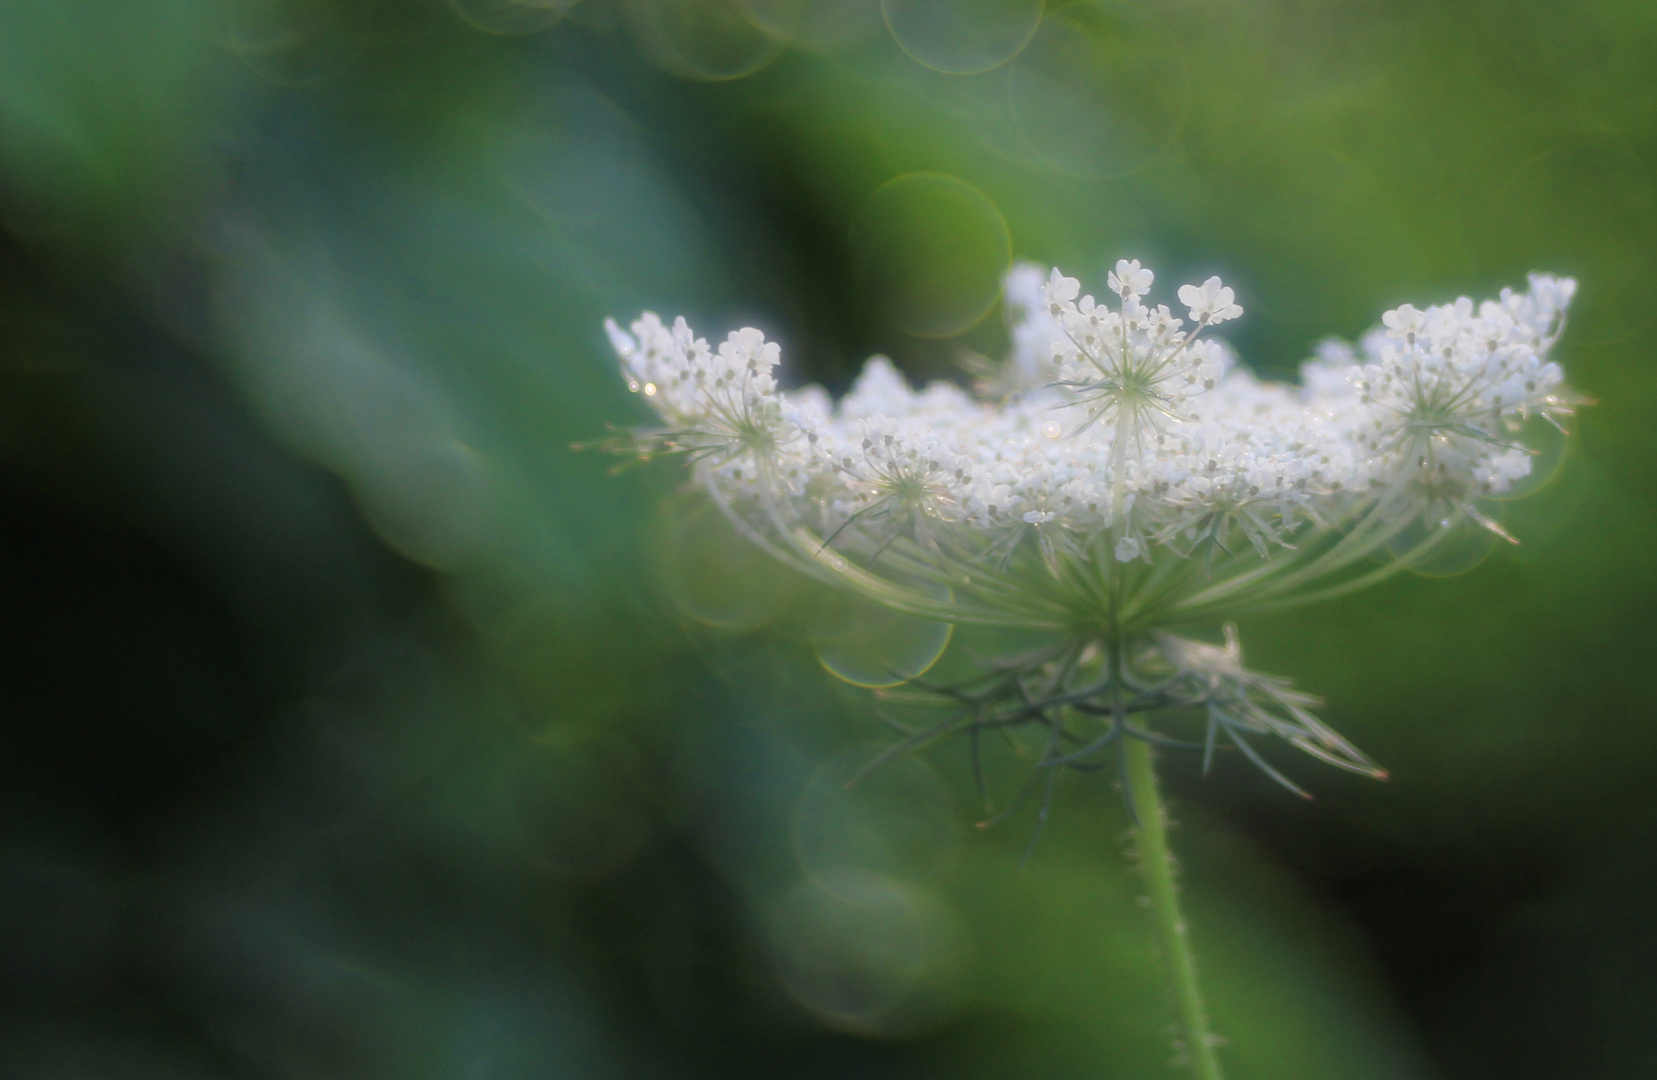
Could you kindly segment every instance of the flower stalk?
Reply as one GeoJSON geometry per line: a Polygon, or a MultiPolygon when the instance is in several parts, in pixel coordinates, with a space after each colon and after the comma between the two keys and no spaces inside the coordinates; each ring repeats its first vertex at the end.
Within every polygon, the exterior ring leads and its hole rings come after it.
{"type": "Polygon", "coordinates": [[[1186,922],[1179,901],[1174,859],[1167,837],[1168,821],[1158,785],[1152,749],[1148,741],[1131,738],[1124,748],[1124,774],[1135,819],[1134,834],[1136,852],[1167,973],[1179,1030],[1179,1049],[1197,1080],[1222,1080],[1222,1072],[1215,1049],[1216,1039],[1209,1027],[1186,922]]]}

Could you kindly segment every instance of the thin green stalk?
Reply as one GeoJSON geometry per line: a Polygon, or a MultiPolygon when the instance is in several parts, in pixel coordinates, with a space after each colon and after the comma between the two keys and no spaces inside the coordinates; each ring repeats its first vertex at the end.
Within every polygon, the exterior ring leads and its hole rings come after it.
{"type": "Polygon", "coordinates": [[[1126,772],[1138,824],[1135,830],[1140,864],[1172,986],[1184,1051],[1198,1080],[1222,1080],[1223,1076],[1209,1030],[1186,925],[1179,904],[1172,856],[1166,833],[1166,819],[1156,777],[1151,748],[1144,739],[1124,738],[1122,751],[1126,756],[1126,772]]]}

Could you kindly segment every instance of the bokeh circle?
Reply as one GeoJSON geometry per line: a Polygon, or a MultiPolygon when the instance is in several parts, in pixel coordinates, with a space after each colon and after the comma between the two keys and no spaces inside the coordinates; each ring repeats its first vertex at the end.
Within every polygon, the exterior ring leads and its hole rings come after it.
{"type": "Polygon", "coordinates": [[[474,27],[485,32],[505,36],[519,36],[537,33],[548,29],[560,21],[579,0],[449,0],[450,4],[461,18],[474,27]]]}
{"type": "Polygon", "coordinates": [[[780,55],[788,43],[755,23],[738,0],[625,0],[624,9],[634,37],[644,54],[659,67],[675,75],[699,81],[716,82],[743,78],[765,67],[780,55]]]}
{"type": "Polygon", "coordinates": [[[903,175],[888,182],[871,194],[852,224],[852,247],[859,274],[881,318],[903,332],[922,337],[950,337],[970,329],[994,308],[1000,296],[1002,278],[1011,260],[1011,239],[1007,224],[996,204],[978,188],[952,175],[927,172],[903,175]]]}
{"type": "Polygon", "coordinates": [[[1044,0],[882,0],[881,7],[892,38],[905,53],[922,65],[947,74],[962,75],[979,74],[1004,65],[1020,53],[1035,34],[1043,19],[1044,0]]]}

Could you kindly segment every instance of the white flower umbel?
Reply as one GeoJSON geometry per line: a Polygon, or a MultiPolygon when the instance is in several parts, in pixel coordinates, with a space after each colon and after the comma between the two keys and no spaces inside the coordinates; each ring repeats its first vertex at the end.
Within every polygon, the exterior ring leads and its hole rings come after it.
{"type": "Polygon", "coordinates": [[[1550,353],[1561,335],[1574,281],[1533,274],[1528,292],[1387,312],[1359,347],[1325,342],[1296,385],[1259,382],[1208,331],[1243,314],[1233,291],[1216,278],[1177,289],[1184,316],[1146,300],[1155,275],[1136,261],[1120,260],[1109,275],[1106,301],[1083,293],[1079,281],[1029,265],[1015,266],[1005,282],[1012,352],[1003,363],[975,362],[977,395],[943,382],[915,391],[886,359],[876,357],[838,404],[817,387],[783,393],[773,377],[779,351],[752,328],[735,332],[715,351],[678,320],[671,329],[647,313],[625,331],[607,322],[629,388],[642,394],[663,422],[619,441],[637,454],[684,453],[698,482],[745,536],[804,571],[911,616],[1045,633],[1049,646],[986,664],[980,678],[946,686],[914,681],[884,694],[896,702],[940,707],[943,718],[914,730],[893,754],[957,733],[977,739],[989,729],[1035,728],[1041,746],[1027,787],[1044,821],[1054,778],[1062,767],[1092,769],[1113,754],[1148,860],[1146,873],[1174,973],[1186,1050],[1201,1077],[1218,1077],[1174,894],[1149,746],[1179,744],[1152,724],[1199,718],[1205,770],[1221,737],[1289,789],[1301,793],[1251,742],[1272,735],[1325,762],[1380,778],[1382,770],[1308,711],[1315,701],[1282,679],[1246,671],[1230,621],[1243,614],[1342,594],[1430,560],[1473,528],[1508,538],[1486,505],[1528,474],[1533,451],[1516,440],[1532,417],[1557,424],[1584,400],[1568,390],[1550,353]],[[1225,627],[1224,646],[1185,636],[1191,629],[1225,627]]]}
{"type": "Polygon", "coordinates": [[[883,358],[875,358],[838,404],[816,387],[784,393],[774,381],[778,350],[753,329],[738,330],[715,350],[678,320],[671,329],[648,313],[624,330],[607,324],[627,381],[664,421],[622,440],[639,453],[684,452],[700,482],[751,536],[808,571],[917,616],[1042,631],[1086,641],[1145,642],[1174,628],[1220,624],[1241,614],[1345,591],[1420,563],[1467,521],[1501,532],[1484,505],[1529,472],[1531,452],[1514,440],[1523,420],[1539,416],[1556,423],[1578,404],[1551,357],[1575,282],[1535,275],[1528,293],[1503,292],[1498,300],[1392,310],[1359,348],[1325,345],[1297,386],[1260,382],[1201,333],[1242,313],[1231,290],[1214,278],[1179,290],[1189,321],[1142,300],[1153,274],[1125,260],[1110,275],[1115,304],[1097,301],[1056,270],[1034,289],[1030,267],[1016,267],[1008,279],[1014,353],[998,372],[1001,395],[984,399],[942,382],[917,391],[883,358]]]}

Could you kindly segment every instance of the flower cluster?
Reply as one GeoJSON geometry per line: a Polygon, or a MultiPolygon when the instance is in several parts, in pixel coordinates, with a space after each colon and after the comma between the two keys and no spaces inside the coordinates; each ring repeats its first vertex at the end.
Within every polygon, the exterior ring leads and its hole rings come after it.
{"type": "Polygon", "coordinates": [[[739,330],[713,350],[679,319],[671,329],[647,313],[626,332],[607,324],[631,389],[643,393],[667,425],[640,437],[644,448],[688,451],[716,493],[770,504],[764,527],[805,525],[849,548],[880,549],[901,535],[928,546],[949,530],[960,547],[1006,550],[1026,539],[1083,554],[1107,534],[1115,559],[1155,561],[1157,549],[1227,551],[1242,537],[1264,557],[1309,526],[1334,528],[1385,502],[1392,523],[1418,513],[1478,515],[1478,500],[1503,493],[1529,471],[1530,453],[1512,441],[1517,421],[1534,415],[1556,420],[1575,404],[1548,352],[1558,337],[1575,282],[1533,275],[1530,291],[1477,305],[1467,299],[1422,311],[1407,305],[1383,315],[1384,332],[1366,337],[1361,351],[1334,343],[1306,365],[1302,386],[1261,383],[1200,332],[1242,313],[1218,277],[1178,291],[1191,323],[1142,301],[1153,275],[1136,262],[1122,261],[1108,279],[1120,302],[1115,309],[1079,292],[1079,282],[1053,271],[1032,297],[1030,267],[1017,267],[1008,279],[1015,348],[1004,375],[1021,392],[1000,402],[984,402],[945,382],[915,391],[885,358],[873,358],[850,393],[836,405],[818,388],[781,393],[773,376],[779,350],[753,329],[739,330]]]}
{"type": "MultiPolygon", "coordinates": [[[[1125,667],[1166,671],[1158,702],[1205,706],[1225,734],[1275,732],[1314,754],[1369,771],[1371,765],[1311,719],[1297,693],[1226,660],[1234,654],[1169,633],[1184,625],[1216,625],[1242,612],[1349,590],[1425,559],[1468,523],[1501,533],[1486,504],[1529,473],[1532,452],[1515,440],[1530,418],[1557,423],[1579,403],[1551,358],[1576,283],[1533,274],[1528,292],[1505,290],[1494,300],[1391,310],[1358,346],[1326,341],[1295,385],[1260,382],[1209,331],[1243,313],[1232,290],[1216,278],[1178,288],[1179,312],[1147,300],[1155,275],[1136,261],[1119,261],[1104,301],[1083,293],[1077,279],[1020,264],[1005,281],[1012,352],[1002,364],[982,366],[976,395],[947,382],[915,390],[884,357],[872,358],[849,393],[836,403],[818,387],[782,392],[773,377],[779,351],[752,328],[735,332],[715,350],[678,320],[671,329],[647,313],[625,330],[606,324],[630,388],[643,393],[664,423],[629,440],[639,453],[685,452],[700,482],[745,534],[809,572],[919,617],[1054,632],[1074,659],[1059,676],[1050,655],[1017,676],[1015,716],[1028,713],[1027,677],[1046,677],[1073,717],[1078,673],[1093,656],[1100,686],[1133,682],[1125,667]]],[[[1115,730],[1124,730],[1124,704],[1114,701],[1115,730]]],[[[1055,731],[1064,722],[1037,709],[1055,731]]]]}
{"type": "Polygon", "coordinates": [[[765,341],[762,332],[752,329],[735,330],[715,352],[704,340],[695,338],[682,316],[669,328],[649,312],[633,323],[631,334],[624,333],[610,320],[605,326],[621,361],[630,391],[644,394],[668,427],[639,435],[640,449],[670,447],[719,467],[746,456],[758,459],[776,457],[798,434],[783,418],[784,402],[772,373],[780,358],[779,346],[765,341]]]}

